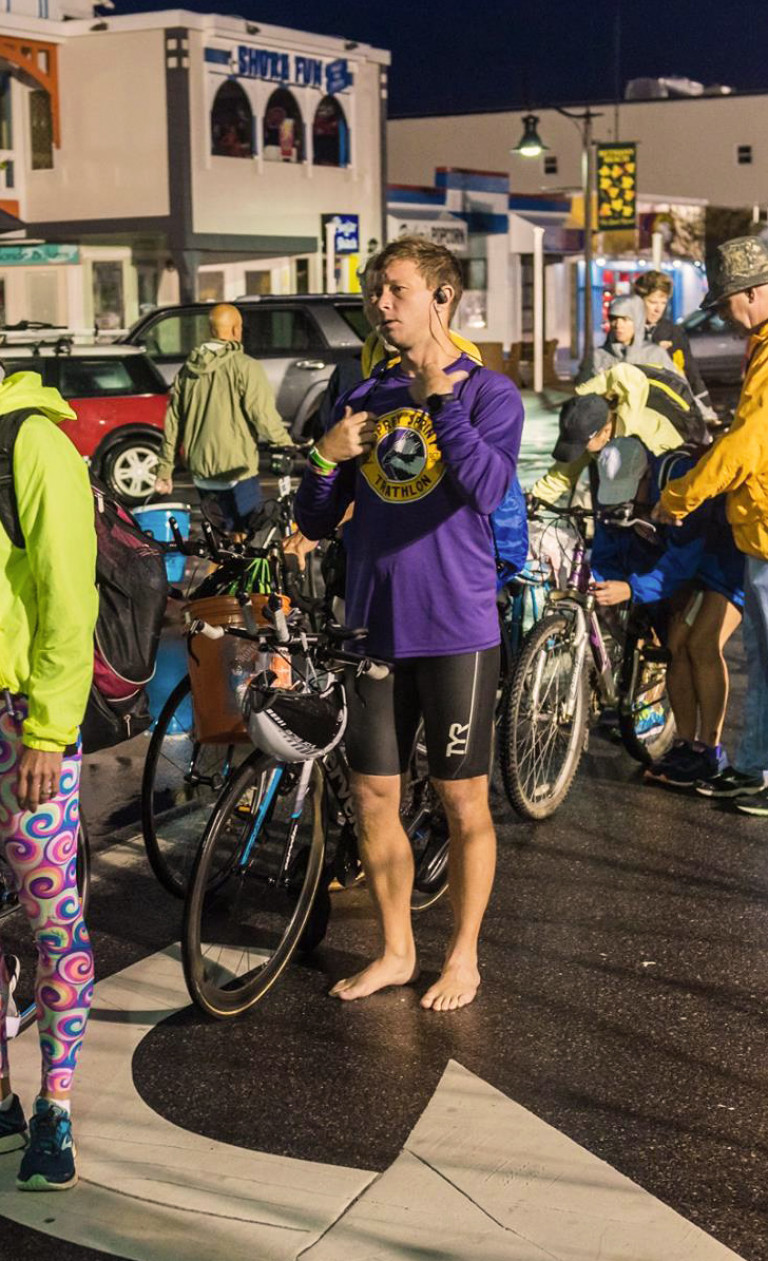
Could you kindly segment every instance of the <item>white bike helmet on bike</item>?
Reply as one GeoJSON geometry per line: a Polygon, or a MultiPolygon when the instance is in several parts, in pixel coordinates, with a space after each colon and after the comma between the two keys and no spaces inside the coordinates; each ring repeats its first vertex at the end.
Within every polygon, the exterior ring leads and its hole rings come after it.
{"type": "Polygon", "coordinates": [[[335,686],[323,694],[309,691],[297,692],[271,689],[254,680],[249,685],[243,700],[243,712],[250,738],[256,747],[281,762],[299,762],[322,757],[333,749],[343,736],[347,720],[347,710],[343,689],[335,686]]]}

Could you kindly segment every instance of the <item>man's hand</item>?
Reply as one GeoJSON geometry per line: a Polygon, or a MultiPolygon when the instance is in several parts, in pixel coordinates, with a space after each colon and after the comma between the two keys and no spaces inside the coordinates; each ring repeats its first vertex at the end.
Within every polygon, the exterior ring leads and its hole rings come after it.
{"type": "Polygon", "coordinates": [[[682,520],[675,517],[664,508],[660,501],[653,507],[651,514],[651,519],[663,525],[682,526],[682,520]]]}
{"type": "Polygon", "coordinates": [[[306,557],[317,547],[317,541],[313,541],[304,536],[301,531],[297,530],[283,541],[282,548],[284,554],[297,556],[299,568],[302,573],[306,567],[306,557]]]}
{"type": "Polygon", "coordinates": [[[325,459],[337,463],[367,454],[373,444],[377,418],[368,412],[355,412],[348,406],[342,419],[335,424],[317,443],[317,450],[325,459]]]}
{"type": "Polygon", "coordinates": [[[409,388],[409,392],[418,406],[423,406],[429,396],[433,394],[449,395],[453,393],[455,385],[468,378],[469,372],[462,370],[448,374],[440,367],[428,364],[423,366],[415,375],[409,388]]]}
{"type": "Polygon", "coordinates": [[[62,763],[62,752],[51,752],[34,749],[24,746],[19,763],[17,787],[16,793],[19,806],[22,810],[36,811],[40,805],[52,800],[58,794],[62,763]]]}
{"type": "Polygon", "coordinates": [[[154,493],[157,495],[168,495],[172,493],[173,489],[173,481],[171,477],[165,478],[158,477],[155,482],[154,493]]]}
{"type": "Polygon", "coordinates": [[[596,582],[594,587],[596,603],[602,607],[606,607],[625,602],[631,599],[632,595],[631,587],[627,582],[615,580],[596,582]]]}

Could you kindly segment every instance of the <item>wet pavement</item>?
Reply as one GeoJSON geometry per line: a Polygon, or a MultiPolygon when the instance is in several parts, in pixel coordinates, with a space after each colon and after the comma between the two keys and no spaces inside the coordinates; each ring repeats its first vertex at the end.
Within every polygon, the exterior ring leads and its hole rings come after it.
{"type": "MultiPolygon", "coordinates": [[[[86,761],[83,796],[93,836],[95,879],[89,916],[100,982],[74,1098],[83,1182],[67,1196],[22,1196],[12,1190],[8,1156],[0,1157],[0,1257],[64,1261],[108,1255],[143,1258],[305,1258],[321,1261],[388,1261],[400,1258],[579,1261],[768,1261],[766,1086],[768,1082],[768,826],[691,796],[643,786],[639,769],[607,735],[594,732],[570,796],[554,818],[536,826],[517,819],[495,783],[491,802],[499,833],[498,875],[483,934],[483,985],[476,1004],[456,1014],[425,1013],[417,999],[437,973],[451,921],[447,900],[420,916],[415,927],[423,971],[418,984],[348,1006],[329,999],[326,990],[369,956],[374,926],[365,889],[336,893],[328,936],[313,958],[292,966],[254,1012],[233,1022],[212,1023],[187,1004],[177,952],[182,907],[154,881],[137,838],[136,798],[147,737],[86,761]]],[[[32,1091],[36,1057],[32,1031],[13,1049],[19,1087],[32,1091]]],[[[737,641],[728,743],[732,744],[743,696],[743,662],[737,641]]],[[[541,463],[551,443],[553,417],[542,416],[529,459],[541,463]]],[[[162,672],[169,685],[180,660],[170,635],[162,672]]]]}

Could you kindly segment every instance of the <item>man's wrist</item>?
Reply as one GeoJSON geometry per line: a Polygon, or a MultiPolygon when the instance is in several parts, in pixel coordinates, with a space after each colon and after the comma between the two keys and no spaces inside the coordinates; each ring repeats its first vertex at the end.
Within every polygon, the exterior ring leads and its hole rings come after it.
{"type": "Polygon", "coordinates": [[[449,392],[434,392],[429,394],[425,400],[427,409],[429,413],[432,417],[438,416],[446,404],[454,400],[454,394],[452,390],[449,392]]]}

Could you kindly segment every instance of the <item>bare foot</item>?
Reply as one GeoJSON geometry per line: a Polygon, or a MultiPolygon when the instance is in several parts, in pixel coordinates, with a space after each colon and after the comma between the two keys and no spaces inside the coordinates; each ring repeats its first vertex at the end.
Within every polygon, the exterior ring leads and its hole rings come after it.
{"type": "Polygon", "coordinates": [[[348,1001],[367,997],[385,987],[406,985],[418,978],[419,969],[415,954],[407,958],[385,955],[375,960],[367,967],[353,976],[340,981],[330,990],[330,995],[348,1001]]]}
{"type": "Polygon", "coordinates": [[[438,1011],[447,1011],[456,1010],[469,1004],[475,999],[481,979],[476,965],[463,963],[446,964],[438,981],[427,990],[421,1001],[422,1008],[438,1011]]]}

